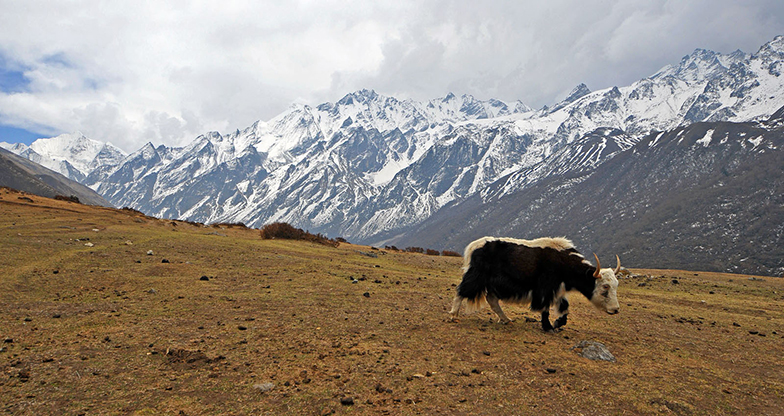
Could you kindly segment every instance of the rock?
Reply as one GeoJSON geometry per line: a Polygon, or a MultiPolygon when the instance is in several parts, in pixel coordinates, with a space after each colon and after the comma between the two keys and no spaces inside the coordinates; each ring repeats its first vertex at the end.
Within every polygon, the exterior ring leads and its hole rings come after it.
{"type": "Polygon", "coordinates": [[[153,250],[148,250],[147,253],[147,255],[152,256],[153,254],[153,250]]]}
{"type": "Polygon", "coordinates": [[[204,275],[200,277],[200,280],[203,281],[208,281],[210,280],[208,276],[204,275]]]}
{"type": "Polygon", "coordinates": [[[370,293],[368,292],[364,292],[363,295],[364,297],[368,298],[370,297],[370,293]]]}
{"type": "Polygon", "coordinates": [[[238,328],[238,330],[242,331],[247,330],[247,327],[242,325],[239,325],[238,328]]]}
{"type": "Polygon", "coordinates": [[[152,294],[156,294],[157,292],[157,290],[153,288],[152,288],[148,290],[147,293],[152,294]]]}
{"type": "Polygon", "coordinates": [[[601,360],[605,361],[616,362],[616,358],[612,355],[605,345],[596,341],[588,340],[586,341],[582,341],[575,345],[572,349],[579,349],[578,354],[588,359],[596,361],[601,360]]]}
{"type": "Polygon", "coordinates": [[[348,396],[340,399],[340,401],[341,405],[348,406],[354,405],[354,401],[353,397],[348,396]]]}
{"type": "Polygon", "coordinates": [[[254,384],[252,388],[256,389],[261,392],[264,393],[268,392],[274,389],[275,385],[274,383],[270,382],[266,382],[264,383],[254,384]]]}
{"type": "Polygon", "coordinates": [[[393,391],[392,389],[388,388],[386,388],[379,383],[377,385],[376,383],[375,390],[379,393],[392,393],[393,391]]]}
{"type": "Polygon", "coordinates": [[[83,244],[88,247],[93,247],[94,245],[93,243],[90,242],[83,244]]]}
{"type": "Polygon", "coordinates": [[[162,263],[170,263],[170,261],[166,259],[162,259],[161,262],[162,263]]]}

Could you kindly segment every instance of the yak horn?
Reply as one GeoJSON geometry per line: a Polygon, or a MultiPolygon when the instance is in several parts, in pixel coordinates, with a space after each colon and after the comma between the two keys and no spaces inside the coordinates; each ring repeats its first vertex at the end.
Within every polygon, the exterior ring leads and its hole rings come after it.
{"type": "Polygon", "coordinates": [[[594,253],[597,263],[596,269],[593,275],[594,278],[598,279],[600,276],[600,262],[598,256],[594,253]]]}
{"type": "Polygon", "coordinates": [[[616,256],[617,260],[617,266],[614,271],[615,275],[618,275],[621,269],[621,263],[619,258],[617,254],[616,256]]]}

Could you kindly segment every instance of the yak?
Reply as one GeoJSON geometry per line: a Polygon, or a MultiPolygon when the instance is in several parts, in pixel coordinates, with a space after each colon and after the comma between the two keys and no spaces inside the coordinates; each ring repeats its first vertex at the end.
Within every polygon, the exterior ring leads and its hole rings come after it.
{"type": "Polygon", "coordinates": [[[498,316],[501,323],[511,322],[499,305],[499,300],[512,303],[529,304],[532,311],[541,313],[542,329],[547,332],[555,331],[566,324],[569,304],[566,298],[567,291],[579,291],[594,305],[610,314],[617,314],[620,308],[617,298],[618,281],[616,277],[620,270],[620,258],[616,255],[617,267],[602,269],[597,254],[595,267],[576,250],[571,241],[563,237],[526,240],[507,238],[484,237],[470,243],[464,251],[463,278],[457,289],[450,313],[450,320],[456,320],[464,298],[474,307],[480,306],[482,301],[486,301],[498,316]],[[557,306],[557,317],[554,324],[550,324],[550,306],[557,306]]]}

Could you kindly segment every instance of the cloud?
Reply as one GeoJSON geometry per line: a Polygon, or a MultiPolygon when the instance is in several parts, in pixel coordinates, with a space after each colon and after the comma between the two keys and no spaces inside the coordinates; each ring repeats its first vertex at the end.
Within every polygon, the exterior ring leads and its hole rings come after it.
{"type": "Polygon", "coordinates": [[[147,142],[182,145],[208,130],[229,131],[274,117],[296,101],[316,105],[364,87],[402,98],[429,99],[453,93],[521,101],[535,107],[556,102],[582,81],[593,89],[627,84],[650,74],[700,47],[727,53],[739,48],[750,53],[784,30],[784,4],[777,0],[736,1],[724,0],[668,1],[664,0],[511,2],[431,1],[231,1],[197,3],[182,1],[134,2],[77,1],[59,2],[30,0],[4,3],[0,21],[0,75],[7,74],[0,92],[0,123],[50,133],[80,131],[94,139],[110,141],[130,152],[147,142]]]}

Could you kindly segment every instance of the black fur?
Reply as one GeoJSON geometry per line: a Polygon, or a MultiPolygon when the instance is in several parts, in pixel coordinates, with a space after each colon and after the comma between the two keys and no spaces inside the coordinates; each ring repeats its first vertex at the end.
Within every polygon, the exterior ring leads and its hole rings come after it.
{"type": "Polygon", "coordinates": [[[563,312],[568,311],[568,302],[563,298],[558,306],[562,315],[555,323],[555,328],[549,323],[549,309],[557,299],[557,295],[562,283],[567,291],[577,290],[590,299],[595,288],[596,280],[593,276],[596,267],[584,262],[582,257],[570,253],[577,253],[576,249],[560,250],[549,248],[532,247],[500,240],[493,240],[474,250],[471,254],[470,263],[457,290],[459,296],[475,301],[485,294],[491,294],[501,300],[515,301],[530,297],[530,309],[542,313],[542,325],[545,332],[566,325],[566,316],[563,312]]]}

